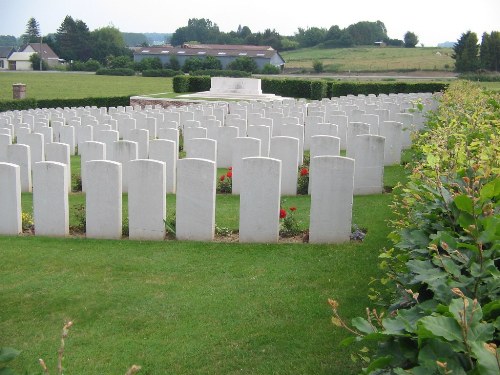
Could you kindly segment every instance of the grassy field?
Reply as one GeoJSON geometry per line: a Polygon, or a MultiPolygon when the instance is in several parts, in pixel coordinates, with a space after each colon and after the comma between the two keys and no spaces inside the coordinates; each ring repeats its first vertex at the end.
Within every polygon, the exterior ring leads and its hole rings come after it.
{"type": "MultiPolygon", "coordinates": [[[[64,321],[70,319],[75,322],[67,340],[64,366],[68,374],[122,374],[133,363],[143,366],[142,374],[212,374],[355,374],[362,365],[351,363],[350,354],[353,349],[337,346],[347,334],[331,325],[327,297],[333,297],[341,301],[343,314],[349,319],[362,313],[369,302],[367,296],[369,279],[380,276],[376,266],[378,250],[389,245],[387,222],[392,193],[354,198],[353,223],[368,230],[365,241],[334,245],[316,245],[292,243],[254,245],[233,243],[201,243],[173,241],[100,241],[81,238],[61,239],[28,236],[0,238],[2,312],[0,316],[0,346],[10,346],[23,350],[12,366],[20,372],[39,372],[37,358],[43,358],[55,369],[60,330],[64,321]]],[[[238,225],[239,196],[217,195],[217,225],[235,229],[238,225]]],[[[304,228],[308,226],[309,196],[286,197],[286,205],[294,205],[304,228]]],[[[405,178],[402,166],[386,167],[384,184],[392,186],[405,178]]],[[[70,197],[70,206],[84,203],[84,195],[74,192],[70,197]]],[[[23,209],[31,212],[32,194],[22,194],[23,209]]],[[[167,211],[175,207],[175,196],[168,195],[167,211]]],[[[73,172],[78,172],[79,157],[72,157],[73,172]]],[[[75,220],[73,209],[71,221],[75,220]]]]}
{"type": "Polygon", "coordinates": [[[56,72],[38,73],[40,72],[0,72],[0,100],[8,100],[12,99],[12,84],[17,83],[23,83],[27,85],[27,97],[38,99],[73,98],[99,97],[134,95],[164,93],[173,91],[171,78],[154,77],[128,76],[98,76],[94,74],[87,74],[56,72]]]}
{"type": "Polygon", "coordinates": [[[454,66],[454,61],[451,57],[452,53],[452,48],[436,48],[432,47],[420,48],[364,47],[357,48],[348,48],[328,49],[310,48],[291,51],[287,51],[280,53],[286,61],[286,69],[303,69],[312,70],[312,64],[314,60],[318,60],[322,61],[326,72],[392,71],[411,70],[441,70],[451,71],[454,66]]]}

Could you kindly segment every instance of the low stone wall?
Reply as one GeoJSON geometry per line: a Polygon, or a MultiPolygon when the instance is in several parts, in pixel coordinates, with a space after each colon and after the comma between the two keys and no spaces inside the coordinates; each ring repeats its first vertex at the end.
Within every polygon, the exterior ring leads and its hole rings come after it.
{"type": "Polygon", "coordinates": [[[134,96],[130,98],[130,105],[134,107],[139,105],[142,109],[147,105],[153,105],[151,106],[159,105],[163,108],[174,107],[182,107],[190,104],[194,104],[203,102],[205,101],[199,100],[186,100],[163,98],[152,98],[146,97],[134,96]]]}

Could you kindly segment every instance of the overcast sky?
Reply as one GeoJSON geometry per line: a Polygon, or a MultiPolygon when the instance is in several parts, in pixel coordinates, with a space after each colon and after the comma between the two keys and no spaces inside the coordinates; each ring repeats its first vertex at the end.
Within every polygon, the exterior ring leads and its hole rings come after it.
{"type": "Polygon", "coordinates": [[[342,28],[359,21],[383,21],[391,38],[402,39],[406,31],[411,31],[417,34],[421,43],[427,46],[435,46],[439,43],[447,41],[455,42],[463,32],[470,30],[476,32],[480,40],[482,32],[500,31],[500,0],[478,0],[465,2],[458,0],[419,0],[415,1],[387,0],[324,0],[302,1],[256,0],[248,1],[226,0],[133,0],[0,0],[0,35],[13,35],[17,37],[24,33],[28,19],[33,17],[39,22],[42,35],[54,33],[67,15],[85,22],[91,30],[110,25],[114,26],[124,32],[155,32],[168,33],[186,25],[189,18],[207,18],[218,25],[221,31],[226,32],[237,29],[238,25],[247,26],[254,32],[263,31],[267,28],[275,29],[282,35],[293,35],[298,28],[317,27],[328,28],[333,25],[338,25],[342,28]]]}

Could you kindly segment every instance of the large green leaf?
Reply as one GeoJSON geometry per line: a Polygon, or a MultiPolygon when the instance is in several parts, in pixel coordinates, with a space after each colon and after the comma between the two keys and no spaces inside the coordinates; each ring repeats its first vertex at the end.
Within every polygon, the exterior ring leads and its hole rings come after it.
{"type": "MultiPolygon", "coordinates": [[[[477,363],[478,373],[481,375],[497,375],[500,373],[500,369],[494,353],[486,349],[484,342],[474,342],[470,345],[475,358],[477,359],[477,363]]],[[[496,349],[496,355],[499,357],[500,353],[499,349],[496,349]]]]}
{"type": "Polygon", "coordinates": [[[355,317],[357,318],[352,319],[352,325],[361,332],[367,334],[375,332],[375,331],[370,323],[365,319],[360,317],[355,317]]]}
{"type": "Polygon", "coordinates": [[[454,318],[441,316],[426,316],[419,321],[417,330],[419,342],[423,339],[441,337],[453,344],[454,348],[464,348],[461,328],[454,318]]]}
{"type": "Polygon", "coordinates": [[[367,375],[373,371],[378,369],[382,369],[390,365],[392,361],[393,357],[391,356],[383,356],[385,357],[380,357],[375,360],[372,362],[370,364],[364,371],[367,375]]]}
{"type": "Polygon", "coordinates": [[[464,300],[457,298],[452,300],[449,306],[449,310],[452,314],[457,322],[461,322],[462,319],[461,314],[464,314],[469,326],[472,326],[478,324],[482,318],[483,314],[482,313],[481,307],[479,304],[475,304],[469,297],[464,300]]]}
{"type": "Polygon", "coordinates": [[[459,195],[454,198],[454,202],[456,206],[459,210],[464,211],[470,214],[473,214],[474,208],[474,204],[472,198],[466,195],[459,195]]]}
{"type": "Polygon", "coordinates": [[[12,369],[8,368],[0,368],[0,375],[16,375],[16,374],[12,369]]]}
{"type": "Polygon", "coordinates": [[[419,364],[428,369],[428,373],[435,373],[437,369],[436,361],[445,362],[447,363],[447,369],[452,370],[452,374],[457,375],[465,375],[466,373],[461,364],[461,358],[463,355],[455,352],[449,344],[440,340],[434,339],[430,339],[425,341],[425,344],[419,352],[419,364]]]}
{"type": "Polygon", "coordinates": [[[490,199],[493,198],[499,198],[500,196],[500,177],[497,177],[495,180],[491,181],[483,186],[480,192],[480,197],[484,200],[490,199]]]}
{"type": "Polygon", "coordinates": [[[0,361],[1,363],[5,363],[10,361],[17,357],[20,353],[20,351],[10,347],[4,347],[0,348],[0,361]]]}

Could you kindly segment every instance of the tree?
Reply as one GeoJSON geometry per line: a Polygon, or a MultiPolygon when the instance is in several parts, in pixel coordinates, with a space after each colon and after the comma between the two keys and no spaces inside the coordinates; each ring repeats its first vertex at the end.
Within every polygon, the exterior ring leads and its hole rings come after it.
{"type": "Polygon", "coordinates": [[[326,29],[313,27],[305,29],[299,28],[297,33],[295,35],[296,40],[299,42],[300,47],[304,48],[311,47],[315,46],[323,42],[327,33],[326,29]]]}
{"type": "Polygon", "coordinates": [[[222,64],[220,60],[213,56],[207,56],[202,62],[203,69],[206,70],[221,70],[222,68],[222,64]]]}
{"type": "Polygon", "coordinates": [[[408,31],[407,31],[404,36],[404,44],[405,48],[416,48],[414,47],[418,44],[419,40],[416,34],[412,32],[408,31]]]}
{"type": "Polygon", "coordinates": [[[23,43],[27,44],[31,43],[40,42],[40,38],[41,36],[39,23],[37,22],[35,18],[31,17],[27,22],[25,34],[22,35],[22,37],[23,43]]]}
{"type": "MultiPolygon", "coordinates": [[[[40,57],[39,53],[33,53],[30,57],[29,61],[30,60],[33,70],[38,71],[40,70],[40,57]]],[[[48,65],[46,61],[42,60],[42,70],[44,71],[48,70],[48,65]]]]}
{"type": "Polygon", "coordinates": [[[75,60],[86,61],[92,56],[91,43],[90,41],[91,35],[87,25],[81,20],[75,20],[70,16],[66,16],[55,34],[55,40],[54,51],[62,58],[68,61],[75,60]]]}
{"type": "Polygon", "coordinates": [[[480,60],[481,68],[486,70],[497,71],[500,69],[500,32],[496,31],[492,31],[491,34],[483,33],[482,38],[480,49],[480,60]]]}
{"type": "Polygon", "coordinates": [[[452,58],[455,59],[455,70],[458,72],[468,72],[475,71],[479,68],[480,64],[479,57],[479,52],[478,39],[476,33],[468,31],[462,34],[460,38],[457,42],[453,47],[454,54],[453,52],[452,58]]]}
{"type": "Polygon", "coordinates": [[[171,39],[171,44],[177,46],[182,44],[188,41],[197,41],[201,43],[207,43],[216,41],[219,36],[220,32],[218,26],[214,23],[208,19],[203,18],[199,19],[194,18],[188,20],[188,25],[184,27],[178,28],[174,33],[171,39]]]}
{"type": "Polygon", "coordinates": [[[203,70],[203,62],[200,58],[196,57],[193,57],[186,59],[182,68],[183,71],[187,73],[191,71],[203,70]]]}
{"type": "Polygon", "coordinates": [[[252,73],[257,73],[258,71],[258,67],[256,62],[251,58],[247,56],[243,56],[245,57],[239,57],[234,60],[227,65],[227,69],[232,70],[237,70],[244,71],[252,73]]]}
{"type": "Polygon", "coordinates": [[[383,22],[379,21],[373,22],[366,21],[362,21],[351,25],[347,27],[347,30],[351,36],[354,44],[357,45],[372,45],[378,41],[382,41],[388,37],[386,28],[383,22]]]}
{"type": "Polygon", "coordinates": [[[116,27],[108,26],[93,31],[91,32],[92,50],[92,57],[104,65],[108,56],[130,56],[132,53],[126,46],[121,33],[116,27]]]}
{"type": "Polygon", "coordinates": [[[324,66],[323,67],[323,62],[320,60],[314,60],[313,63],[313,68],[314,72],[319,73],[323,72],[324,66]]]}

